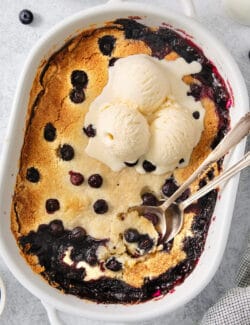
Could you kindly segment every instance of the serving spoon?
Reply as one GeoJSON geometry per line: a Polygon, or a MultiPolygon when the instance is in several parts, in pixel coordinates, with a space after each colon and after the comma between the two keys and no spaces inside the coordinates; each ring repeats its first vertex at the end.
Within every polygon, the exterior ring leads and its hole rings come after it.
{"type": "MultiPolygon", "coordinates": [[[[194,196],[202,191],[201,197],[204,193],[205,188],[209,191],[216,186],[215,182],[219,177],[219,182],[222,181],[221,177],[231,170],[231,168],[226,172],[222,174],[215,179],[191,197],[185,201],[186,205],[183,201],[181,205],[173,204],[176,200],[191,184],[199,175],[207,169],[209,165],[217,161],[227,153],[232,148],[241,141],[244,137],[248,135],[250,131],[250,113],[245,114],[234,127],[223,139],[194,172],[177,190],[173,195],[164,201],[164,203],[159,206],[148,206],[142,205],[129,208],[129,211],[137,211],[141,216],[153,214],[158,216],[159,221],[155,226],[156,230],[161,234],[161,242],[166,242],[174,238],[181,228],[183,223],[183,213],[180,212],[187,206],[197,198],[197,195],[194,199],[194,196]],[[187,205],[187,201],[189,201],[188,205],[187,205]],[[211,187],[213,183],[213,187],[211,187]]],[[[240,170],[249,165],[244,165],[241,169],[237,169],[236,173],[240,170]]],[[[237,168],[237,164],[232,167],[237,168]]],[[[242,163],[242,159],[239,163],[242,163]]],[[[232,176],[231,173],[229,178],[232,176]]]]}

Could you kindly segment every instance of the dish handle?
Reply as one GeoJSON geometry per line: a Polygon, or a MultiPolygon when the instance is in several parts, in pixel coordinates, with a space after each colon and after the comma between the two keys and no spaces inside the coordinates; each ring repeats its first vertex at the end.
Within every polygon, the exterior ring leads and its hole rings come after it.
{"type": "MultiPolygon", "coordinates": [[[[185,15],[191,18],[195,18],[196,17],[196,13],[194,4],[193,0],[180,0],[183,11],[185,15]]],[[[109,0],[107,4],[113,5],[114,4],[118,4],[124,1],[125,0],[109,0]]]]}
{"type": "Polygon", "coordinates": [[[57,310],[56,308],[48,304],[47,302],[41,301],[43,305],[46,310],[49,321],[51,325],[63,325],[63,324],[58,315],[57,310]]]}

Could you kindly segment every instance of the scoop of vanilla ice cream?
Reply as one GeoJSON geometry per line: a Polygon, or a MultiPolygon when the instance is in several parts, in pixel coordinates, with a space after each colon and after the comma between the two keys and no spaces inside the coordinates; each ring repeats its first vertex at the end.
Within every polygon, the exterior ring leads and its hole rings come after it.
{"type": "MultiPolygon", "coordinates": [[[[173,170],[177,167],[183,167],[188,165],[193,149],[199,141],[203,128],[203,120],[196,120],[192,117],[192,113],[188,110],[178,105],[179,104],[170,100],[163,104],[160,110],[156,112],[155,117],[150,126],[151,136],[149,146],[149,151],[142,157],[141,162],[147,160],[156,166],[155,174],[161,174],[173,170]]],[[[142,172],[142,169],[140,165],[138,172],[142,172]]]]}
{"type": "Polygon", "coordinates": [[[170,88],[166,72],[160,61],[147,55],[140,54],[138,55],[132,55],[117,61],[111,75],[112,95],[114,98],[125,102],[129,102],[135,105],[138,105],[138,108],[142,114],[149,115],[153,113],[163,102],[166,98],[170,91],[170,88]]]}
{"type": "Polygon", "coordinates": [[[113,155],[123,162],[134,162],[143,154],[147,151],[150,136],[149,129],[146,119],[137,110],[130,107],[123,103],[119,103],[113,104],[104,105],[100,110],[97,123],[97,129],[101,140],[108,149],[110,154],[113,155]]]}

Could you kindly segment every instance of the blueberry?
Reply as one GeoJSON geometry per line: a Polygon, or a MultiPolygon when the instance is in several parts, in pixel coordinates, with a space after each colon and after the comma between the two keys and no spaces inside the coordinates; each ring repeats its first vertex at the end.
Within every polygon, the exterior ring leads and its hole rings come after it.
{"type": "Polygon", "coordinates": [[[158,202],[157,198],[151,193],[145,192],[147,193],[145,193],[142,195],[143,205],[150,206],[157,206],[158,202]]]}
{"type": "Polygon", "coordinates": [[[136,161],[131,163],[132,162],[124,162],[127,167],[134,167],[136,164],[137,166],[137,164],[139,160],[136,161]]]}
{"type": "Polygon", "coordinates": [[[71,75],[71,84],[77,89],[86,88],[88,82],[88,78],[87,73],[81,70],[74,70],[71,75]]]}
{"type": "Polygon", "coordinates": [[[82,239],[86,237],[86,230],[83,228],[79,226],[74,228],[73,229],[71,232],[71,239],[78,240],[82,239]]]}
{"type": "Polygon", "coordinates": [[[96,201],[93,206],[95,213],[99,214],[103,214],[107,212],[108,210],[108,205],[106,201],[102,199],[100,199],[96,201]]]}
{"type": "Polygon", "coordinates": [[[51,213],[50,214],[55,212],[56,211],[60,209],[60,205],[58,200],[56,199],[50,199],[46,200],[46,209],[47,213],[51,213]]]}
{"type": "Polygon", "coordinates": [[[211,180],[214,178],[214,168],[211,168],[207,173],[208,179],[211,180]]]}
{"type": "Polygon", "coordinates": [[[168,179],[165,182],[165,183],[162,188],[162,191],[165,196],[170,197],[178,188],[177,184],[176,184],[174,179],[172,177],[168,179]]]}
{"type": "Polygon", "coordinates": [[[72,184],[77,186],[81,185],[84,181],[84,176],[80,173],[75,172],[71,171],[69,172],[70,178],[70,180],[72,184]]]}
{"type": "Polygon", "coordinates": [[[194,119],[199,119],[200,117],[200,113],[198,111],[194,111],[192,114],[194,119]]]}
{"type": "Polygon", "coordinates": [[[201,97],[202,87],[196,84],[191,84],[190,87],[190,92],[187,93],[188,96],[190,96],[190,95],[194,97],[196,101],[200,99],[201,97]]]}
{"type": "Polygon", "coordinates": [[[119,59],[114,57],[110,59],[109,62],[109,66],[114,66],[115,62],[119,59]]]}
{"type": "Polygon", "coordinates": [[[132,228],[128,228],[130,229],[125,230],[124,235],[125,240],[130,243],[133,243],[138,242],[139,238],[140,238],[140,234],[139,233],[136,229],[132,228]]]}
{"type": "Polygon", "coordinates": [[[27,169],[26,175],[26,179],[31,182],[33,183],[37,183],[38,182],[40,178],[40,174],[38,170],[34,167],[31,167],[27,169]]]}
{"type": "Polygon", "coordinates": [[[96,188],[100,188],[102,186],[103,180],[101,175],[97,174],[94,174],[90,176],[88,180],[88,183],[91,187],[96,188]]]}
{"type": "Polygon", "coordinates": [[[203,179],[199,181],[199,188],[200,188],[204,187],[207,183],[205,179],[203,179]]]}
{"type": "Polygon", "coordinates": [[[61,158],[65,161],[69,161],[73,159],[74,157],[74,150],[72,146],[68,144],[64,144],[64,145],[59,147],[59,154],[61,158]]]}
{"type": "Polygon", "coordinates": [[[121,270],[122,268],[122,263],[118,261],[118,260],[113,257],[112,258],[108,260],[105,264],[106,268],[112,271],[116,272],[121,270]]]}
{"type": "Polygon", "coordinates": [[[85,95],[84,91],[82,89],[74,88],[71,91],[69,96],[70,96],[71,101],[75,103],[76,104],[82,103],[85,99],[86,98],[85,95]]]}
{"type": "Polygon", "coordinates": [[[54,141],[56,137],[56,129],[53,125],[52,123],[47,123],[44,128],[44,139],[50,142],[54,141]]]}
{"type": "Polygon", "coordinates": [[[159,220],[158,216],[156,214],[152,213],[147,213],[143,215],[143,216],[151,222],[152,222],[154,226],[158,224],[159,220]]]}
{"type": "Polygon", "coordinates": [[[19,14],[19,21],[20,19],[21,23],[26,24],[30,24],[33,20],[34,16],[33,18],[33,13],[29,10],[26,9],[22,10],[19,14]]]}
{"type": "Polygon", "coordinates": [[[95,137],[96,135],[96,130],[94,129],[92,124],[90,124],[85,128],[84,126],[83,130],[85,134],[89,137],[95,137]]]}
{"type": "Polygon", "coordinates": [[[59,236],[60,235],[64,232],[64,228],[63,224],[61,220],[54,220],[52,221],[51,221],[49,225],[49,229],[50,233],[51,233],[55,236],[59,236]]]}
{"type": "Polygon", "coordinates": [[[191,193],[189,188],[187,188],[176,200],[177,203],[179,203],[186,200],[190,195],[190,193],[191,193]]]}
{"type": "Polygon", "coordinates": [[[143,163],[143,169],[147,172],[151,172],[155,170],[156,168],[156,166],[155,166],[150,162],[146,160],[144,160],[143,163]]]}
{"type": "Polygon", "coordinates": [[[145,235],[141,235],[139,241],[138,245],[139,249],[140,249],[146,252],[150,250],[153,246],[153,241],[146,233],[145,235]]]}
{"type": "Polygon", "coordinates": [[[99,39],[98,42],[99,48],[103,55],[110,56],[114,48],[114,47],[116,40],[113,36],[110,35],[106,35],[99,39]]]}
{"type": "Polygon", "coordinates": [[[93,266],[97,264],[98,263],[98,259],[96,255],[95,250],[92,248],[88,249],[85,253],[85,260],[89,265],[93,266]]]}
{"type": "Polygon", "coordinates": [[[184,158],[182,158],[179,160],[179,164],[181,164],[185,162],[184,158]]]}

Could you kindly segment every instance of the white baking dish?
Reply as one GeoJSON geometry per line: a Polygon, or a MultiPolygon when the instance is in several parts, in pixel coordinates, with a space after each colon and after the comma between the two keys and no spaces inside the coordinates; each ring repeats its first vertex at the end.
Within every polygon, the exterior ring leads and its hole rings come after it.
{"type": "MultiPolygon", "coordinates": [[[[228,237],[238,182],[238,177],[231,180],[224,189],[220,199],[217,203],[214,214],[216,218],[210,227],[205,249],[196,268],[184,282],[175,288],[175,292],[167,295],[162,299],[132,306],[116,305],[104,305],[87,302],[70,295],[63,295],[57,290],[51,287],[39,276],[33,272],[20,255],[13,235],[10,230],[10,206],[17,173],[19,156],[23,141],[25,117],[31,86],[38,66],[43,58],[48,56],[54,51],[64,44],[64,40],[70,36],[74,36],[77,30],[85,28],[94,23],[100,25],[107,21],[130,16],[144,16],[142,22],[149,26],[158,26],[165,22],[185,32],[193,37],[193,41],[203,49],[207,57],[213,61],[221,74],[231,87],[234,99],[234,106],[230,110],[231,121],[233,126],[248,110],[248,97],[245,84],[237,65],[227,50],[199,23],[193,18],[177,14],[170,11],[164,11],[144,4],[128,3],[113,0],[104,5],[83,11],[67,19],[52,29],[45,37],[41,39],[29,55],[22,74],[18,84],[9,126],[4,146],[1,173],[0,210],[0,250],[3,257],[10,270],[19,281],[45,304],[52,323],[59,324],[56,318],[56,309],[66,312],[104,321],[136,321],[148,319],[172,311],[188,302],[193,298],[207,285],[214,275],[220,263],[228,237]]],[[[230,164],[236,162],[243,154],[245,142],[243,140],[226,161],[230,160],[230,164]]],[[[184,6],[187,14],[192,15],[191,1],[183,0],[184,6]]]]}

